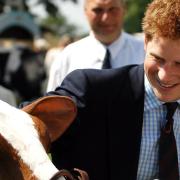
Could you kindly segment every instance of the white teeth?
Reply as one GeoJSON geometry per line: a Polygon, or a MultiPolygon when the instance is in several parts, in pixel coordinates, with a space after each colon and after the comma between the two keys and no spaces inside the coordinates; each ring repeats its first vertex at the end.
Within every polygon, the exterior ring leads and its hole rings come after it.
{"type": "Polygon", "coordinates": [[[164,84],[157,78],[157,80],[160,85],[161,86],[165,88],[169,88],[174,86],[175,84],[172,85],[164,84]]]}
{"type": "Polygon", "coordinates": [[[166,85],[161,83],[159,84],[163,87],[170,88],[168,87],[173,87],[175,85],[166,85]]]}

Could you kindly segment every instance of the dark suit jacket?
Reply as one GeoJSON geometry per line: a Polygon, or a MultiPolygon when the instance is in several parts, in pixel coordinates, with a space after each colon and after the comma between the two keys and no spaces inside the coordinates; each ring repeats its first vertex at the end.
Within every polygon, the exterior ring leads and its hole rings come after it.
{"type": "Polygon", "coordinates": [[[140,148],[144,103],[144,74],[143,65],[138,66],[134,65],[121,68],[108,70],[77,70],[68,75],[62,85],[54,92],[48,94],[57,94],[71,96],[77,104],[78,110],[77,118],[63,136],[54,143],[53,143],[51,151],[53,161],[58,168],[71,168],[76,167],[87,171],[91,180],[135,180],[137,173],[138,163],[140,148]]]}

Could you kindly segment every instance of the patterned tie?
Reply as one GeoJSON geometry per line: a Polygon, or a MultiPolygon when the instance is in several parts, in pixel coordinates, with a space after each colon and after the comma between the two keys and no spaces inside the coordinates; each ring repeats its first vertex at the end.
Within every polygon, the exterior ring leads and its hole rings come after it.
{"type": "Polygon", "coordinates": [[[173,131],[173,115],[178,105],[177,101],[173,103],[166,103],[167,113],[166,117],[167,121],[164,128],[161,129],[161,133],[159,145],[159,174],[160,180],[179,180],[178,162],[178,158],[177,153],[176,143],[173,131]]]}
{"type": "Polygon", "coordinates": [[[107,48],[106,52],[105,57],[103,62],[102,69],[110,69],[111,67],[111,61],[110,63],[111,56],[110,52],[107,48]]]}

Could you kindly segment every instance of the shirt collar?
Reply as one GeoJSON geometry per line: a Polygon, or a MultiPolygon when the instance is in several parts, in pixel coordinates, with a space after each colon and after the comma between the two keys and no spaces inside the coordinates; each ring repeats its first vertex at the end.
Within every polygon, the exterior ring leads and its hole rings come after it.
{"type": "Polygon", "coordinates": [[[106,53],[106,46],[96,39],[92,31],[91,31],[89,36],[91,41],[91,44],[93,48],[92,48],[94,52],[94,53],[100,61],[103,61],[106,53]]]}
{"type": "Polygon", "coordinates": [[[95,38],[95,37],[92,31],[91,30],[90,35],[92,42],[93,47],[97,47],[96,48],[98,51],[98,58],[103,61],[106,53],[106,48],[108,48],[111,54],[112,59],[114,59],[117,55],[120,50],[121,49],[122,49],[125,43],[126,37],[126,33],[122,31],[122,32],[119,36],[114,42],[107,46],[103,44],[95,38]]]}
{"type": "Polygon", "coordinates": [[[125,43],[126,37],[126,33],[122,31],[117,40],[116,40],[111,44],[108,46],[109,51],[110,49],[112,59],[113,59],[117,56],[118,52],[122,49],[125,43]]]}
{"type": "Polygon", "coordinates": [[[157,99],[157,98],[154,93],[147,77],[146,78],[146,74],[144,80],[145,78],[145,104],[144,106],[145,110],[148,110],[157,108],[163,104],[164,102],[161,101],[157,99]]]}

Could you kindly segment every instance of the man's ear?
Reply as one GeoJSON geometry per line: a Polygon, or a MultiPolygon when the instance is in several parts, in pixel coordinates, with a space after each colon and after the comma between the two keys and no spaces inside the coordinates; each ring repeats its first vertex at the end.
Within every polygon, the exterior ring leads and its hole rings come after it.
{"type": "Polygon", "coordinates": [[[61,136],[66,130],[68,128],[75,118],[77,111],[76,105],[75,104],[71,98],[63,96],[59,96],[55,95],[57,96],[48,96],[40,98],[28,105],[21,109],[24,111],[29,114],[38,118],[43,121],[47,128],[50,135],[51,142],[55,140],[61,136]]]}

